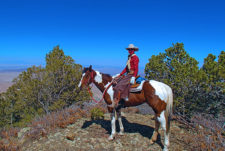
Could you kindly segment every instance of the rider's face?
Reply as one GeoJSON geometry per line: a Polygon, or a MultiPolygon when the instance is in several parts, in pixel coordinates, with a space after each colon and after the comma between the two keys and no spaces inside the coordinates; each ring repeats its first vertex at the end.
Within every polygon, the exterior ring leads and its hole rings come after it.
{"type": "Polygon", "coordinates": [[[131,56],[134,52],[134,50],[133,49],[129,49],[128,51],[131,56]]]}

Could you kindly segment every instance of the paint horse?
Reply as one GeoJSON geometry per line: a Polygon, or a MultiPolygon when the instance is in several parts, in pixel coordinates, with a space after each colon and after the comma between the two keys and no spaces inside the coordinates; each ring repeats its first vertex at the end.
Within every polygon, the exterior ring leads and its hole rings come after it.
{"type": "MultiPolygon", "coordinates": [[[[164,146],[163,151],[167,151],[169,146],[169,137],[170,121],[170,117],[172,113],[173,97],[172,91],[170,87],[163,83],[152,80],[148,81],[143,81],[142,90],[139,92],[134,93],[130,93],[129,96],[128,101],[124,101],[124,107],[136,106],[141,104],[146,103],[154,110],[155,114],[155,128],[152,136],[150,140],[150,144],[153,144],[157,139],[159,128],[161,123],[162,128],[164,131],[164,146]]],[[[99,90],[103,93],[112,81],[114,77],[112,77],[108,74],[104,74],[99,72],[92,69],[92,65],[88,68],[84,68],[81,80],[79,84],[80,88],[86,87],[93,82],[99,90]]],[[[111,126],[112,130],[111,134],[108,139],[113,140],[115,136],[116,132],[116,128],[115,123],[116,122],[115,115],[116,114],[119,122],[120,130],[119,134],[123,136],[124,128],[122,122],[121,116],[121,112],[120,108],[112,108],[111,103],[112,105],[113,99],[113,95],[114,91],[111,85],[105,93],[104,99],[108,106],[107,105],[108,110],[111,114],[111,126]]]]}

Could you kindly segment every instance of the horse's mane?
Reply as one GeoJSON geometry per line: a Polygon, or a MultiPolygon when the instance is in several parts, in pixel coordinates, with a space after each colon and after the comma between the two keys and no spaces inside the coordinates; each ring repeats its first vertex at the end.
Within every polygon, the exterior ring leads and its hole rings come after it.
{"type": "Polygon", "coordinates": [[[101,73],[103,75],[109,78],[111,78],[113,77],[109,74],[101,73]]]}
{"type": "Polygon", "coordinates": [[[82,72],[82,73],[86,73],[88,69],[89,71],[89,68],[84,68],[82,72]]]}
{"type": "MultiPolygon", "coordinates": [[[[92,69],[90,70],[92,71],[99,72],[99,73],[103,75],[101,76],[107,77],[105,78],[109,79],[113,77],[109,74],[102,73],[98,71],[96,71],[92,69]]],[[[90,68],[84,68],[82,72],[82,73],[86,73],[89,69],[90,68]]]]}

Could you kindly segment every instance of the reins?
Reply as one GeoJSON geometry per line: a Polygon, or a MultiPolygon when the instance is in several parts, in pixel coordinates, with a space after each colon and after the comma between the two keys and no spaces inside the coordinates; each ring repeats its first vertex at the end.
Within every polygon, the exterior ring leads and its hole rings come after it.
{"type": "MultiPolygon", "coordinates": [[[[94,98],[89,87],[88,86],[88,91],[92,99],[95,103],[100,103],[103,99],[104,101],[104,96],[109,87],[113,84],[114,80],[114,78],[112,81],[106,88],[103,92],[103,94],[101,100],[98,101],[94,99],[94,98]]],[[[93,72],[92,71],[91,76],[92,82],[95,81],[93,80],[94,76],[93,72]]],[[[117,78],[121,78],[121,74],[120,76],[117,78]]]]}
{"type": "Polygon", "coordinates": [[[111,82],[104,91],[102,96],[101,100],[98,101],[94,99],[94,98],[89,87],[88,86],[88,91],[92,99],[95,103],[100,103],[104,98],[104,96],[106,92],[107,89],[108,91],[108,89],[112,84],[112,82],[111,82]]]}

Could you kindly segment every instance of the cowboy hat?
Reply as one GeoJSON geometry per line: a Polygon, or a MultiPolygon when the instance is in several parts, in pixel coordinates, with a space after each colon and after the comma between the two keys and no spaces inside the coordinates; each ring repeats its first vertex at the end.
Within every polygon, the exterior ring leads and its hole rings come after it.
{"type": "Polygon", "coordinates": [[[125,48],[128,50],[133,49],[131,50],[138,51],[139,48],[134,46],[134,44],[129,44],[128,48],[125,48]]]}

